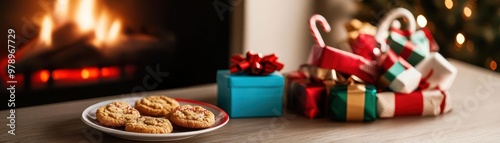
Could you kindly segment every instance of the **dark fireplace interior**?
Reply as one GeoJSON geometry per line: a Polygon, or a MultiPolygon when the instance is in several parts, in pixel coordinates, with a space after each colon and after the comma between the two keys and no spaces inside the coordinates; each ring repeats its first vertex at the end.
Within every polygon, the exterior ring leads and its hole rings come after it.
{"type": "MultiPolygon", "coordinates": [[[[200,0],[94,0],[93,14],[89,17],[82,16],[80,11],[82,3],[72,0],[62,5],[68,5],[68,9],[60,9],[59,1],[49,0],[24,0],[22,1],[0,1],[0,8],[2,12],[0,25],[3,31],[10,29],[16,30],[16,61],[15,65],[16,95],[16,107],[21,107],[104,96],[134,93],[155,90],[183,87],[215,82],[215,70],[228,67],[229,47],[229,12],[224,13],[222,21],[213,5],[213,1],[200,0]],[[91,30],[83,30],[86,22],[90,23],[91,30]]],[[[8,86],[5,81],[9,80],[6,67],[7,49],[0,51],[2,71],[0,72],[4,89],[8,86]]],[[[1,91],[8,95],[6,89],[1,91]]],[[[8,96],[2,96],[7,100],[8,96]]]]}

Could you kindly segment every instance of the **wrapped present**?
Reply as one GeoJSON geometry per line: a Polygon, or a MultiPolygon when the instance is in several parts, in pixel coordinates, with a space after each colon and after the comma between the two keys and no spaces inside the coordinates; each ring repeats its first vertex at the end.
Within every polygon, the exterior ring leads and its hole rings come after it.
{"type": "Polygon", "coordinates": [[[411,13],[407,10],[403,8],[397,8],[388,12],[382,19],[378,26],[377,32],[375,38],[380,48],[378,53],[374,52],[377,58],[377,64],[382,67],[383,74],[379,77],[378,84],[381,88],[389,87],[388,88],[395,92],[404,93],[409,93],[413,91],[418,87],[420,80],[422,76],[412,65],[407,62],[409,56],[420,57],[415,59],[422,60],[426,55],[419,55],[419,53],[413,54],[416,50],[412,42],[408,42],[408,40],[404,40],[406,38],[399,37],[400,40],[396,40],[397,42],[402,41],[406,43],[402,49],[396,50],[391,50],[395,48],[391,45],[387,45],[386,41],[389,41],[389,44],[391,40],[386,40],[386,37],[393,38],[394,40],[394,32],[389,33],[388,30],[391,23],[395,20],[400,17],[405,17],[408,21],[408,27],[409,31],[415,31],[416,27],[415,19],[411,13]],[[399,52],[399,55],[403,52],[403,56],[397,56],[396,52],[399,52]]]}
{"type": "Polygon", "coordinates": [[[293,92],[291,88],[291,83],[298,80],[306,80],[310,77],[307,72],[303,72],[307,70],[308,70],[308,65],[301,65],[299,68],[299,70],[293,71],[289,73],[286,74],[285,79],[285,84],[284,88],[285,94],[287,96],[284,96],[283,101],[284,107],[287,108],[291,107],[289,105],[291,98],[290,94],[293,92]]]}
{"type": "Polygon", "coordinates": [[[275,72],[266,76],[254,76],[243,73],[232,74],[227,70],[219,70],[217,73],[218,97],[217,102],[219,106],[229,114],[231,118],[246,117],[258,117],[281,116],[282,114],[284,77],[277,72],[275,72]]]}
{"type": "Polygon", "coordinates": [[[232,65],[229,70],[219,70],[217,73],[218,97],[218,106],[225,110],[231,118],[244,117],[255,117],[278,116],[282,116],[283,94],[284,79],[281,74],[277,72],[283,68],[283,64],[279,63],[276,56],[273,54],[265,56],[248,52],[246,58],[241,55],[236,55],[231,58],[232,65]]]}
{"type": "Polygon", "coordinates": [[[312,47],[309,57],[308,63],[315,65],[321,68],[332,69],[338,72],[345,74],[354,75],[364,81],[368,83],[375,83],[376,79],[378,75],[377,70],[374,64],[370,61],[358,55],[337,49],[332,47],[326,46],[316,26],[316,22],[320,22],[324,30],[328,32],[330,28],[325,18],[320,15],[314,15],[310,20],[311,31],[315,40],[317,44],[312,47]]]}
{"type": "Polygon", "coordinates": [[[425,57],[429,55],[430,44],[424,32],[421,30],[413,32],[407,32],[397,29],[392,29],[388,38],[387,39],[389,45],[393,51],[394,51],[400,56],[414,66],[420,63],[425,57]],[[406,36],[410,36],[409,40],[406,36]]]}
{"type": "Polygon", "coordinates": [[[407,94],[389,92],[377,93],[377,113],[380,118],[389,118],[397,116],[415,115],[422,116],[433,116],[449,112],[451,109],[451,101],[447,95],[448,93],[437,90],[428,90],[424,91],[417,91],[407,94]]]}
{"type": "Polygon", "coordinates": [[[376,89],[373,85],[355,84],[350,85],[341,85],[332,87],[329,98],[329,110],[332,120],[339,121],[373,121],[377,119],[377,108],[376,104],[377,100],[376,95],[376,89]]]}
{"type": "Polygon", "coordinates": [[[297,113],[306,117],[311,118],[324,117],[326,112],[327,95],[328,91],[326,90],[334,84],[326,84],[318,82],[311,82],[307,80],[295,80],[297,81],[292,81],[290,90],[289,95],[289,104],[288,102],[289,107],[297,113]]]}
{"type": "Polygon", "coordinates": [[[382,19],[378,26],[377,33],[375,37],[379,43],[383,44],[382,47],[382,51],[384,52],[389,49],[384,48],[387,43],[395,53],[400,56],[413,66],[417,65],[420,62],[429,54],[430,44],[429,40],[423,30],[416,31],[416,23],[412,13],[406,9],[402,8],[397,8],[388,12],[382,19]],[[390,25],[395,20],[400,17],[404,17],[408,22],[408,26],[406,31],[394,28],[389,31],[390,25]]]}
{"type": "Polygon", "coordinates": [[[337,77],[331,75],[335,75],[335,71],[331,70],[318,68],[314,66],[308,65],[301,65],[299,70],[290,73],[285,77],[290,84],[286,95],[287,101],[286,103],[288,108],[294,111],[299,114],[311,119],[313,118],[322,117],[325,115],[327,99],[330,87],[334,85],[337,77]]]}
{"type": "Polygon", "coordinates": [[[421,73],[404,60],[396,55],[391,51],[390,51],[385,54],[379,57],[379,63],[384,71],[380,77],[377,82],[377,86],[383,89],[388,88],[395,92],[405,93],[409,93],[415,90],[418,86],[422,77],[421,73]]]}
{"type": "Polygon", "coordinates": [[[421,74],[422,72],[423,77],[419,86],[420,89],[434,89],[445,90],[449,89],[456,77],[457,73],[457,69],[450,63],[440,54],[436,52],[431,52],[430,55],[419,64],[415,67],[421,74]]]}
{"type": "Polygon", "coordinates": [[[433,37],[430,30],[426,27],[423,27],[415,32],[412,32],[418,34],[414,34],[413,35],[411,31],[407,30],[400,30],[400,25],[399,21],[394,21],[391,30],[393,30],[399,34],[400,34],[406,37],[410,37],[411,41],[418,47],[422,47],[424,48],[428,47],[430,52],[438,52],[439,50],[439,46],[433,37]],[[421,33],[425,34],[425,39],[424,37],[421,33]],[[429,45],[424,45],[427,44],[429,45]]]}
{"type": "Polygon", "coordinates": [[[360,34],[356,40],[356,44],[354,44],[350,47],[353,47],[353,52],[359,55],[362,55],[365,59],[376,60],[381,68],[383,72],[377,81],[377,86],[382,89],[388,88],[393,91],[399,92],[408,93],[416,89],[419,85],[421,79],[421,73],[400,57],[396,55],[393,51],[389,50],[385,54],[375,55],[374,51],[378,45],[376,40],[374,36],[364,34],[360,34]]]}
{"type": "Polygon", "coordinates": [[[288,94],[290,87],[290,86],[293,81],[300,80],[306,80],[310,76],[306,74],[309,74],[303,71],[306,70],[302,68],[305,68],[304,65],[301,65],[299,69],[300,70],[289,72],[291,73],[287,73],[285,77],[285,92],[288,92],[285,94],[288,94]]]}
{"type": "Polygon", "coordinates": [[[365,34],[359,34],[359,35],[351,44],[352,52],[363,57],[368,60],[372,61],[376,60],[376,56],[373,51],[378,45],[378,44],[373,35],[365,34]]]}

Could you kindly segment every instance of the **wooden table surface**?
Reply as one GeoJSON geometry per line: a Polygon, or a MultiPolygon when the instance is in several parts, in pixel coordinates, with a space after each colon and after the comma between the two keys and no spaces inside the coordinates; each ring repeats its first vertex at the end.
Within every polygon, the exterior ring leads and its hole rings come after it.
{"type": "MultiPolygon", "coordinates": [[[[185,140],[178,142],[500,142],[500,74],[455,60],[450,60],[459,70],[458,76],[450,91],[450,96],[453,102],[453,111],[447,114],[435,117],[423,117],[417,116],[388,119],[380,119],[372,123],[342,122],[333,122],[325,118],[319,119],[309,119],[292,114],[287,114],[279,118],[262,118],[232,119],[223,128],[185,140]]],[[[112,96],[22,108],[16,109],[16,136],[7,134],[8,110],[0,111],[2,127],[2,132],[0,136],[0,142],[73,142],[77,143],[96,142],[135,142],[117,138],[100,132],[91,128],[82,122],[80,118],[83,110],[87,107],[98,102],[106,100],[130,97],[131,95],[112,96]]],[[[149,92],[144,94],[163,94],[176,97],[199,100],[216,105],[216,84],[210,84],[187,88],[149,92]]]]}

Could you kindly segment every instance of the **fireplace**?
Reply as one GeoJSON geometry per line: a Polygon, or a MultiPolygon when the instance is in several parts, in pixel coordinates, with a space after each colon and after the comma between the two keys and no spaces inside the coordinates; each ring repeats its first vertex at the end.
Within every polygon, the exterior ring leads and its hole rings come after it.
{"type": "MultiPolygon", "coordinates": [[[[228,67],[229,39],[229,19],[221,20],[211,1],[184,0],[186,1],[137,0],[23,0],[14,2],[8,1],[0,2],[7,10],[17,13],[13,14],[2,13],[2,17],[9,22],[1,25],[3,30],[12,29],[18,32],[15,69],[17,107],[27,106],[103,96],[121,94],[138,93],[146,91],[180,87],[215,82],[215,70],[228,67]],[[25,25],[31,22],[33,29],[25,25]]],[[[1,77],[4,81],[9,79],[7,72],[7,53],[2,49],[0,66],[5,70],[0,71],[1,77]]],[[[225,17],[229,18],[229,13],[225,13],[225,17]]],[[[6,82],[2,83],[4,87],[8,86],[6,82]]]]}

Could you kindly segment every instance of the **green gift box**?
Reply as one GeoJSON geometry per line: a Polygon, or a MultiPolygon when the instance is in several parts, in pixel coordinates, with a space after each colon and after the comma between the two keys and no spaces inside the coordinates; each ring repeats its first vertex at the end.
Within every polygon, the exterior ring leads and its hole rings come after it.
{"type": "Polygon", "coordinates": [[[373,121],[377,119],[377,100],[376,95],[377,91],[374,85],[355,84],[351,85],[340,85],[332,87],[329,98],[330,102],[329,109],[330,115],[332,120],[337,121],[373,121]]]}
{"type": "Polygon", "coordinates": [[[413,66],[415,66],[418,64],[429,55],[430,51],[430,46],[429,41],[426,36],[424,32],[421,30],[411,33],[408,34],[401,30],[397,30],[393,29],[390,33],[389,37],[388,38],[388,43],[392,50],[393,50],[400,56],[413,66]],[[410,38],[409,40],[407,37],[408,35],[410,38]]]}

